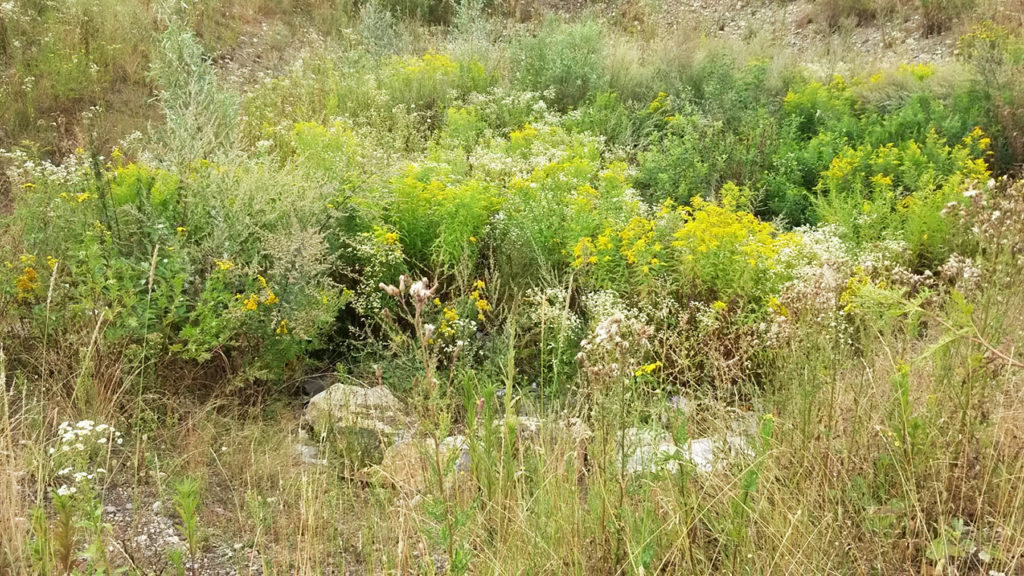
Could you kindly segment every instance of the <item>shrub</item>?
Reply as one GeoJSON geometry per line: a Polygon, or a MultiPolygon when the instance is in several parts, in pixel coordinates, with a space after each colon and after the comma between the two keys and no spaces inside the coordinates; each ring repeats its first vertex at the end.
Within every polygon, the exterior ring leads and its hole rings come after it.
{"type": "Polygon", "coordinates": [[[323,225],[323,199],[294,197],[285,205],[268,190],[296,190],[278,181],[269,181],[259,165],[228,168],[207,162],[198,163],[185,175],[126,161],[117,154],[109,165],[91,173],[84,158],[61,169],[50,167],[26,172],[18,182],[21,191],[11,223],[23,232],[24,259],[20,268],[7,268],[20,276],[4,282],[5,297],[20,304],[14,313],[40,335],[74,333],[95,328],[96,316],[102,310],[105,317],[103,337],[133,362],[147,350],[161,349],[194,360],[224,359],[228,372],[243,379],[277,379],[302,353],[317,346],[319,339],[331,325],[336,311],[348,298],[329,276],[333,266],[323,225]]]}
{"type": "Polygon", "coordinates": [[[730,180],[746,185],[752,185],[760,181],[772,163],[779,144],[779,127],[775,119],[768,114],[753,112],[745,119],[744,128],[738,129],[721,121],[708,118],[699,114],[680,111],[669,119],[666,133],[659,143],[640,154],[637,184],[648,200],[657,203],[669,198],[679,202],[696,195],[710,198],[721,185],[730,180]]]}
{"type": "Polygon", "coordinates": [[[369,124],[380,116],[380,111],[389,109],[386,95],[379,88],[380,78],[372,72],[373,63],[360,53],[350,54],[335,58],[327,54],[315,53],[276,77],[252,89],[242,101],[243,119],[241,126],[245,143],[251,146],[262,140],[275,140],[291,131],[295,123],[327,124],[337,117],[344,116],[361,125],[369,124]]]}
{"type": "Polygon", "coordinates": [[[959,39],[957,44],[959,56],[972,67],[985,88],[984,95],[991,99],[994,113],[999,125],[995,158],[997,165],[1005,171],[1010,170],[1024,159],[1024,95],[1024,84],[1021,80],[1024,67],[1024,41],[1009,32],[1006,28],[990,22],[983,22],[959,39]]]}
{"type": "MultiPolygon", "coordinates": [[[[6,2],[0,10],[0,76],[4,78],[0,98],[0,146],[31,139],[65,154],[82,142],[64,142],[77,137],[69,131],[41,130],[36,121],[46,117],[47,123],[56,117],[73,124],[79,114],[94,106],[117,106],[116,115],[129,117],[143,113],[148,97],[145,72],[151,49],[152,24],[150,12],[140,3],[125,3],[112,0],[97,0],[90,2],[6,2]]],[[[114,142],[123,135],[124,127],[91,113],[93,125],[99,124],[96,136],[103,143],[114,142]]]]}
{"type": "Polygon", "coordinates": [[[219,87],[214,67],[208,60],[194,34],[179,18],[172,17],[160,38],[159,50],[151,66],[151,75],[159,87],[159,99],[165,118],[158,137],[166,159],[183,166],[201,158],[209,158],[229,152],[234,148],[238,115],[238,104],[234,95],[219,87]]]}
{"type": "Polygon", "coordinates": [[[844,22],[851,21],[855,25],[862,25],[872,21],[878,16],[874,0],[817,0],[814,4],[815,18],[823,23],[830,29],[838,29],[844,22]]]}
{"type": "Polygon", "coordinates": [[[659,93],[650,104],[631,104],[623,101],[619,95],[613,92],[600,92],[593,102],[580,108],[579,114],[569,119],[566,124],[570,129],[602,135],[608,144],[614,147],[622,147],[629,151],[645,149],[658,133],[666,127],[672,108],[668,103],[669,97],[665,92],[659,93]]]}
{"type": "Polygon", "coordinates": [[[467,99],[467,105],[477,117],[499,136],[507,137],[509,133],[531,123],[543,123],[554,118],[546,103],[553,96],[553,92],[522,92],[499,87],[494,87],[484,93],[470,94],[467,99]]]}
{"type": "Polygon", "coordinates": [[[501,277],[514,277],[525,286],[545,274],[560,274],[573,261],[572,248],[580,237],[594,235],[610,223],[624,221],[640,209],[639,200],[629,187],[627,165],[620,163],[602,164],[599,144],[593,138],[570,134],[557,127],[533,127],[528,125],[521,130],[513,132],[503,145],[508,156],[538,159],[545,161],[524,176],[512,177],[501,210],[494,218],[491,227],[501,277]]]}
{"type": "Polygon", "coordinates": [[[562,111],[579,105],[604,88],[609,81],[602,65],[603,37],[606,33],[600,24],[593,21],[583,21],[576,23],[566,23],[549,18],[535,36],[521,36],[512,41],[512,65],[515,84],[521,89],[540,92],[552,90],[554,94],[552,104],[562,111]]]}
{"type": "Polygon", "coordinates": [[[364,44],[374,53],[383,54],[393,54],[398,51],[399,43],[394,16],[386,7],[372,0],[365,3],[360,7],[358,28],[364,44]]]}
{"type": "Polygon", "coordinates": [[[431,24],[446,24],[451,20],[455,3],[449,0],[378,0],[381,7],[398,16],[416,19],[431,24]]]}

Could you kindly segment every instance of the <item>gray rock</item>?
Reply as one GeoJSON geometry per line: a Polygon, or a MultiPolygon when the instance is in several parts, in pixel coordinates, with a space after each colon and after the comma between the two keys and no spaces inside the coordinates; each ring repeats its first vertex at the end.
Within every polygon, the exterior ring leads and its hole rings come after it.
{"type": "Polygon", "coordinates": [[[639,474],[665,472],[677,472],[681,462],[689,462],[699,473],[706,474],[737,460],[752,458],[754,454],[748,435],[730,432],[720,436],[694,438],[689,440],[681,447],[676,445],[670,434],[658,428],[628,428],[623,433],[623,449],[617,450],[617,455],[622,459],[624,454],[625,471],[629,474],[639,474]]]}
{"type": "Polygon", "coordinates": [[[678,471],[680,451],[670,434],[662,429],[650,427],[634,427],[624,430],[617,440],[619,444],[616,451],[617,457],[617,462],[622,462],[625,472],[629,474],[636,474],[653,473],[666,471],[673,472],[678,471]]]}
{"type": "Polygon", "coordinates": [[[383,386],[368,388],[337,384],[311,398],[307,407],[305,417],[315,430],[318,439],[332,439],[344,459],[359,467],[380,462],[385,451],[397,441],[403,438],[413,427],[413,422],[406,415],[400,402],[383,386]]]}
{"type": "Polygon", "coordinates": [[[379,478],[391,484],[407,495],[420,494],[437,482],[438,457],[440,461],[440,467],[446,489],[450,488],[464,476],[470,473],[471,458],[468,441],[464,436],[457,435],[445,438],[437,445],[433,439],[425,438],[401,441],[387,450],[380,465],[375,470],[379,478]]]}
{"type": "Polygon", "coordinates": [[[337,384],[311,398],[306,410],[306,418],[316,425],[326,423],[336,426],[363,428],[386,434],[395,434],[410,427],[410,421],[404,413],[402,405],[386,387],[380,386],[369,388],[341,384],[337,384]]]}
{"type": "Polygon", "coordinates": [[[682,455],[695,467],[698,472],[705,473],[709,473],[714,470],[715,460],[714,440],[710,438],[699,438],[689,440],[684,448],[682,448],[682,455]]]}
{"type": "Polygon", "coordinates": [[[319,458],[319,450],[317,446],[300,443],[295,443],[295,450],[301,462],[304,464],[318,465],[327,463],[319,458]]]}
{"type": "Polygon", "coordinates": [[[571,462],[577,474],[584,471],[587,447],[593,435],[586,423],[578,418],[569,418],[549,421],[534,417],[517,416],[495,421],[495,425],[503,425],[514,433],[515,441],[519,450],[535,453],[543,457],[548,465],[553,467],[556,473],[564,472],[571,462]]]}
{"type": "Polygon", "coordinates": [[[302,393],[306,398],[311,398],[323,392],[329,387],[334,376],[330,374],[321,374],[306,377],[302,380],[300,385],[302,393]]]}

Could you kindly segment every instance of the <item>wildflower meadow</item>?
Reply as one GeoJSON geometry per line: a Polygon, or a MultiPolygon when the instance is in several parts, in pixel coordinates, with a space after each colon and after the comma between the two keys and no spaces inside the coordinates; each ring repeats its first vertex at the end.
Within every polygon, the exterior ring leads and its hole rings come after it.
{"type": "Polygon", "coordinates": [[[0,0],[0,574],[616,574],[1024,574],[1024,7],[1020,0],[710,0],[692,6],[655,0],[189,0],[0,0]]]}

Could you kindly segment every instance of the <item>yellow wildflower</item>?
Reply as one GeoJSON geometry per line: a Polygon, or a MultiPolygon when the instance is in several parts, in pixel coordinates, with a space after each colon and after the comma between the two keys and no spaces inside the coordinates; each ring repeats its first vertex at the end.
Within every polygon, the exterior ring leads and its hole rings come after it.
{"type": "Polygon", "coordinates": [[[652,113],[657,112],[665,107],[668,94],[664,92],[659,92],[649,106],[648,111],[652,113]]]}
{"type": "Polygon", "coordinates": [[[257,294],[251,294],[243,303],[245,309],[250,311],[254,311],[258,309],[259,299],[257,294]]]}
{"type": "Polygon", "coordinates": [[[881,187],[887,187],[892,186],[893,182],[892,178],[882,173],[877,174],[870,179],[878,186],[881,187]]]}
{"type": "Polygon", "coordinates": [[[457,310],[451,307],[446,307],[443,312],[445,320],[448,322],[454,322],[458,320],[459,316],[457,310]]]}
{"type": "Polygon", "coordinates": [[[17,300],[24,300],[32,297],[39,287],[38,274],[35,269],[29,266],[24,268],[23,273],[16,280],[15,284],[17,292],[17,300]]]}
{"type": "Polygon", "coordinates": [[[662,363],[659,361],[653,363],[647,364],[643,366],[634,373],[635,376],[649,375],[650,374],[662,367],[662,363]]]}

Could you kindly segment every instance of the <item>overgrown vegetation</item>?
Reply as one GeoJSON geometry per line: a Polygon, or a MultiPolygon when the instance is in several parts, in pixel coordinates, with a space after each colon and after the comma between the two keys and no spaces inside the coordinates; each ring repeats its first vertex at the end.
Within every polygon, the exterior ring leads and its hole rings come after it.
{"type": "Polygon", "coordinates": [[[0,573],[205,573],[224,567],[267,573],[871,573],[1016,574],[1024,556],[1024,383],[1021,354],[1024,186],[1016,180],[1024,155],[1024,40],[1010,22],[992,23],[974,2],[813,3],[826,35],[846,24],[917,15],[924,34],[957,37],[955,59],[829,72],[776,51],[705,38],[680,47],[652,4],[628,3],[612,18],[555,13],[521,2],[334,1],[175,3],[19,0],[0,5],[0,167],[0,383],[0,573]],[[340,433],[319,435],[315,464],[297,454],[304,382],[324,373],[347,384],[383,385],[409,407],[411,457],[427,464],[410,491],[340,433]],[[111,519],[125,504],[170,515],[174,546],[138,540],[141,512],[128,524],[111,519]],[[702,441],[725,439],[712,464],[694,457],[702,441]],[[654,461],[638,464],[629,444],[658,445],[654,461]],[[300,54],[287,39],[300,34],[312,37],[300,54]]]}

